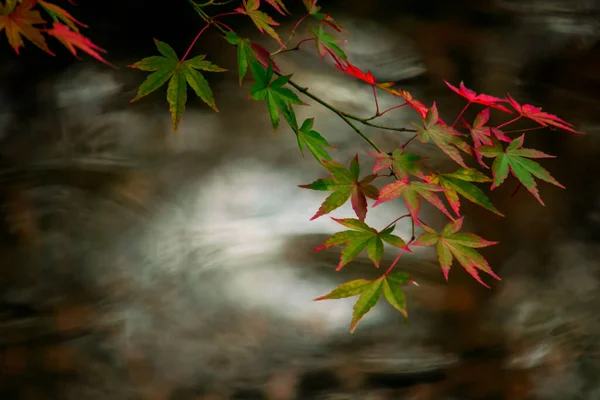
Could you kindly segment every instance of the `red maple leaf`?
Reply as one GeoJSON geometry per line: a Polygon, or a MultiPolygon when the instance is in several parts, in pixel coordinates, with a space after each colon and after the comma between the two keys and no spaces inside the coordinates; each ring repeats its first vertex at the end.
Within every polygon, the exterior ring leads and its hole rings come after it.
{"type": "Polygon", "coordinates": [[[484,105],[501,110],[508,113],[512,113],[509,109],[497,103],[503,103],[507,100],[502,99],[492,96],[484,94],[477,94],[473,91],[465,87],[464,83],[461,81],[459,88],[456,87],[444,80],[444,81],[449,88],[461,96],[467,99],[471,103],[475,103],[484,105]]]}
{"type": "Polygon", "coordinates": [[[522,105],[517,102],[507,93],[507,100],[511,105],[521,116],[532,120],[545,127],[551,125],[574,133],[581,134],[583,133],[573,129],[573,125],[552,114],[541,111],[543,109],[527,104],[522,105]]]}
{"type": "Polygon", "coordinates": [[[490,115],[490,109],[486,108],[477,115],[472,126],[466,123],[464,125],[468,128],[473,140],[474,146],[474,150],[477,161],[485,168],[488,168],[482,160],[482,156],[478,150],[482,146],[492,146],[493,144],[492,135],[498,139],[505,142],[511,142],[511,138],[507,137],[499,128],[484,125],[489,121],[490,115]]]}
{"type": "Polygon", "coordinates": [[[106,61],[98,52],[106,53],[106,51],[93,43],[88,39],[79,33],[73,31],[66,25],[60,23],[54,22],[52,29],[46,30],[47,34],[53,36],[63,44],[75,57],[79,58],[77,54],[76,47],[102,62],[110,66],[114,66],[106,61]]]}
{"type": "Polygon", "coordinates": [[[374,77],[369,70],[365,73],[355,66],[348,62],[341,63],[340,61],[336,59],[337,63],[336,62],[336,67],[347,74],[364,81],[374,86],[376,82],[374,77]]]}
{"type": "MultiPolygon", "coordinates": [[[[415,110],[422,118],[426,118],[429,108],[422,103],[418,100],[413,98],[411,93],[405,90],[397,90],[390,88],[394,83],[384,83],[382,84],[377,84],[378,87],[392,95],[400,97],[405,100],[406,104],[415,110]]],[[[443,125],[447,125],[442,119],[438,117],[438,122],[443,125]]]]}

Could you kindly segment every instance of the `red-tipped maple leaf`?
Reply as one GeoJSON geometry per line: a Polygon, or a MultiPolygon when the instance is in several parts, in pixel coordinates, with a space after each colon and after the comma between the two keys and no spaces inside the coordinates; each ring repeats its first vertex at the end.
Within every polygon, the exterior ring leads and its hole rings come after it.
{"type": "Polygon", "coordinates": [[[289,14],[289,12],[286,8],[282,1],[283,0],[265,0],[266,2],[276,9],[276,11],[283,15],[289,14]]]}
{"type": "Polygon", "coordinates": [[[315,18],[327,24],[334,29],[339,32],[341,32],[342,28],[329,14],[320,12],[321,7],[317,5],[317,0],[302,0],[309,14],[315,18]]]}
{"type": "Polygon", "coordinates": [[[492,135],[504,142],[509,142],[512,140],[508,137],[498,128],[484,125],[489,121],[490,115],[490,109],[486,108],[477,115],[472,126],[466,124],[472,137],[474,145],[474,150],[477,161],[485,168],[488,168],[483,161],[481,155],[478,150],[481,146],[489,146],[493,145],[492,139],[492,135]]]}
{"type": "Polygon", "coordinates": [[[501,216],[504,216],[495,207],[483,191],[470,182],[488,182],[492,180],[480,172],[473,169],[464,169],[462,168],[453,173],[435,174],[427,177],[426,182],[436,184],[447,189],[445,193],[446,199],[457,216],[460,216],[460,203],[459,194],[470,201],[483,207],[501,216]]]}
{"type": "Polygon", "coordinates": [[[543,109],[527,104],[522,105],[517,102],[508,94],[507,96],[507,100],[511,105],[521,116],[534,121],[544,127],[550,125],[556,127],[575,133],[579,134],[583,133],[573,129],[573,125],[552,114],[541,111],[543,109]]]}
{"type": "Polygon", "coordinates": [[[508,113],[512,113],[509,109],[497,103],[504,103],[505,100],[492,96],[484,94],[477,94],[473,91],[465,87],[464,83],[461,80],[460,87],[461,88],[457,88],[446,81],[444,81],[449,88],[461,96],[467,99],[469,103],[473,103],[482,104],[490,107],[495,108],[508,113]]]}
{"type": "Polygon", "coordinates": [[[366,197],[376,200],[379,195],[378,189],[370,184],[378,175],[368,175],[359,181],[360,168],[357,154],[352,161],[349,169],[338,163],[331,161],[323,160],[323,165],[330,173],[333,179],[320,179],[308,185],[301,185],[298,187],[315,190],[332,191],[334,192],[327,197],[317,212],[311,219],[311,221],[334,210],[340,207],[350,198],[354,210],[361,222],[365,220],[367,212],[367,202],[366,197]]]}
{"type": "Polygon", "coordinates": [[[539,164],[529,158],[554,158],[554,156],[546,154],[540,151],[533,149],[522,148],[524,141],[524,135],[513,140],[504,150],[498,141],[495,141],[494,146],[487,146],[480,148],[481,155],[495,159],[492,165],[493,181],[492,190],[501,185],[507,177],[510,171],[521,183],[543,206],[544,204],[539,194],[536,182],[534,178],[540,179],[564,189],[564,186],[559,183],[552,175],[539,164]]]}
{"type": "Polygon", "coordinates": [[[441,200],[434,192],[442,192],[447,190],[435,184],[404,180],[398,180],[395,182],[385,186],[380,191],[379,196],[373,207],[385,202],[392,200],[400,196],[404,197],[406,206],[415,224],[419,224],[418,217],[423,198],[441,211],[452,220],[455,218],[450,214],[441,200]]]}
{"type": "Polygon", "coordinates": [[[261,33],[265,32],[274,39],[282,46],[284,45],[278,35],[272,27],[273,26],[278,26],[280,25],[267,14],[259,10],[260,4],[260,0],[243,0],[243,7],[238,7],[235,11],[241,14],[248,15],[261,33]]]}
{"type": "Polygon", "coordinates": [[[375,173],[381,170],[391,168],[393,173],[400,179],[408,179],[409,173],[420,178],[424,178],[425,177],[418,165],[422,158],[418,155],[405,153],[401,148],[397,148],[391,154],[375,152],[371,152],[368,154],[376,158],[376,160],[372,171],[375,173]]]}
{"type": "Polygon", "coordinates": [[[54,55],[47,46],[45,39],[38,28],[33,25],[44,24],[47,22],[41,17],[39,11],[31,9],[36,5],[37,0],[23,0],[20,4],[15,7],[12,11],[4,16],[4,6],[0,2],[0,32],[5,31],[10,45],[18,55],[19,49],[24,46],[22,36],[26,38],[38,47],[49,54],[54,55]]]}
{"type": "Polygon", "coordinates": [[[460,154],[459,149],[467,154],[471,155],[471,149],[469,145],[461,139],[462,135],[449,126],[439,124],[439,117],[435,101],[427,113],[422,125],[411,123],[418,128],[417,134],[419,142],[424,143],[431,141],[437,145],[441,150],[453,160],[463,167],[468,169],[460,154]]]}
{"type": "Polygon", "coordinates": [[[379,232],[361,221],[353,218],[341,219],[331,218],[336,222],[351,229],[349,230],[338,232],[329,238],[321,245],[313,249],[314,252],[340,245],[345,245],[345,248],[342,250],[340,260],[336,269],[338,271],[353,260],[366,248],[370,260],[378,267],[384,252],[384,241],[393,246],[400,248],[404,248],[410,252],[410,249],[406,248],[406,243],[399,237],[392,234],[395,228],[395,224],[379,232]]]}
{"type": "Polygon", "coordinates": [[[482,281],[479,275],[478,270],[484,271],[499,281],[500,279],[493,271],[483,256],[473,249],[476,248],[481,248],[497,244],[497,242],[488,241],[472,233],[456,233],[462,228],[463,217],[447,224],[440,234],[426,225],[422,226],[425,231],[414,243],[415,246],[436,246],[436,250],[439,262],[446,280],[448,280],[448,275],[454,258],[456,258],[469,274],[485,287],[490,287],[482,281]]]}
{"type": "Polygon", "coordinates": [[[50,35],[53,36],[63,44],[75,57],[79,58],[77,54],[76,47],[98,60],[110,66],[115,67],[105,60],[98,52],[106,53],[106,50],[101,48],[79,33],[71,30],[68,26],[60,23],[54,22],[53,24],[53,28],[45,31],[50,35]]]}
{"type": "Polygon", "coordinates": [[[341,66],[339,62],[336,65],[337,68],[347,74],[364,81],[374,86],[376,82],[374,77],[369,70],[365,73],[355,66],[348,62],[344,62],[341,66]]]}
{"type": "MultiPolygon", "coordinates": [[[[407,105],[408,105],[417,112],[422,118],[426,118],[429,108],[424,105],[423,103],[418,100],[413,98],[411,93],[405,90],[397,90],[390,88],[394,83],[383,83],[376,86],[394,96],[400,97],[404,99],[407,105]]],[[[438,123],[445,125],[446,124],[438,115],[438,123]]]]}
{"type": "Polygon", "coordinates": [[[79,32],[77,25],[87,28],[88,26],[75,19],[72,15],[62,8],[56,5],[42,0],[38,0],[38,4],[49,14],[55,19],[60,19],[64,23],[70,27],[74,31],[79,32]]]}

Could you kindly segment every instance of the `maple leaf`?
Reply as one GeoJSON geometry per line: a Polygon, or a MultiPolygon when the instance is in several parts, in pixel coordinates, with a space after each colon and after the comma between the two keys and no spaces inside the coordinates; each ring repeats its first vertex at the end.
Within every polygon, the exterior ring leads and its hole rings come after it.
{"type": "Polygon", "coordinates": [[[347,264],[356,258],[363,250],[367,249],[367,253],[370,260],[378,267],[384,252],[384,241],[395,247],[402,248],[406,248],[406,243],[399,237],[392,234],[395,225],[388,227],[380,232],[369,226],[360,220],[350,218],[346,219],[340,219],[332,218],[335,222],[352,229],[338,232],[329,238],[321,245],[315,248],[313,251],[318,251],[332,247],[342,245],[346,247],[342,250],[340,260],[335,270],[339,271],[347,264]]]}
{"type": "Polygon", "coordinates": [[[464,82],[463,84],[462,80],[458,88],[452,85],[446,81],[444,81],[449,88],[461,96],[467,99],[471,103],[475,103],[485,105],[489,107],[495,108],[508,113],[512,113],[509,109],[497,103],[504,103],[506,100],[492,96],[484,94],[477,94],[473,91],[465,87],[464,82]]]}
{"type": "Polygon", "coordinates": [[[460,214],[460,203],[459,194],[468,200],[485,208],[500,216],[504,216],[495,207],[484,192],[470,182],[488,182],[492,181],[489,177],[476,170],[470,169],[462,169],[462,168],[453,173],[437,174],[428,178],[428,181],[447,189],[444,193],[451,207],[458,217],[460,214]]]}
{"type": "Polygon", "coordinates": [[[418,217],[423,198],[444,213],[444,214],[454,221],[454,218],[448,211],[443,203],[440,199],[434,192],[442,192],[447,190],[435,184],[414,181],[402,180],[397,180],[396,182],[387,185],[382,188],[380,192],[377,201],[372,205],[374,207],[380,204],[394,199],[400,196],[404,197],[406,206],[414,222],[418,225],[419,221],[418,217]]]}
{"type": "Polygon", "coordinates": [[[289,82],[291,75],[287,76],[280,76],[272,80],[274,75],[272,63],[266,70],[262,67],[250,64],[256,82],[252,86],[250,95],[253,100],[265,100],[266,102],[273,129],[276,133],[280,120],[279,113],[281,112],[295,131],[297,130],[297,122],[292,108],[292,104],[304,104],[292,90],[283,86],[289,82]]]}
{"type": "Polygon", "coordinates": [[[431,141],[435,144],[446,154],[453,160],[463,167],[468,169],[468,167],[464,162],[460,154],[459,149],[468,154],[471,154],[471,147],[459,137],[462,136],[452,128],[446,125],[440,125],[437,108],[435,102],[428,111],[424,121],[423,125],[411,123],[418,128],[417,134],[420,142],[425,143],[431,141]]]}
{"type": "Polygon", "coordinates": [[[538,163],[528,158],[555,158],[538,150],[522,148],[524,141],[524,134],[518,138],[514,139],[504,151],[499,141],[496,141],[494,146],[488,146],[480,148],[481,154],[486,157],[495,158],[492,166],[493,182],[491,189],[498,187],[504,182],[510,171],[543,206],[544,204],[539,194],[535,180],[535,177],[564,189],[564,186],[554,179],[549,172],[538,163]]]}
{"type": "Polygon", "coordinates": [[[425,178],[418,164],[421,160],[421,157],[417,155],[405,153],[401,148],[397,148],[391,154],[375,152],[368,153],[376,158],[373,170],[374,173],[381,170],[391,168],[393,173],[400,179],[408,179],[409,173],[420,178],[425,178]]]}
{"type": "Polygon", "coordinates": [[[446,281],[454,258],[456,258],[466,271],[475,279],[484,286],[488,288],[490,287],[482,281],[479,275],[478,270],[485,272],[498,280],[501,280],[493,271],[483,256],[473,248],[481,248],[496,244],[498,242],[487,241],[472,233],[456,233],[462,228],[463,217],[447,224],[440,234],[429,227],[423,225],[424,232],[414,243],[415,246],[436,246],[436,253],[446,281]]]}
{"type": "Polygon", "coordinates": [[[184,61],[180,61],[175,51],[168,44],[154,39],[155,44],[162,56],[153,56],[145,58],[128,66],[143,71],[152,72],[140,86],[136,97],[129,102],[136,101],[160,88],[168,81],[167,95],[174,132],[176,131],[184,112],[187,99],[187,84],[192,87],[197,96],[214,110],[218,111],[209,84],[198,70],[213,72],[222,72],[226,70],[217,66],[206,60],[204,54],[184,61]]]}
{"type": "Polygon", "coordinates": [[[374,77],[369,70],[365,73],[355,66],[348,62],[346,62],[342,65],[338,62],[335,67],[347,74],[364,81],[372,85],[377,85],[374,77]]]}
{"type": "Polygon", "coordinates": [[[341,41],[328,33],[324,32],[322,25],[318,25],[316,32],[311,29],[311,32],[315,39],[315,43],[319,54],[323,59],[329,50],[334,53],[338,58],[343,60],[347,60],[347,56],[344,52],[338,45],[341,41]]]}
{"type": "Polygon", "coordinates": [[[378,176],[374,175],[368,175],[359,181],[360,168],[357,154],[352,161],[349,169],[336,162],[332,161],[323,160],[324,167],[330,172],[332,179],[320,179],[308,185],[300,185],[299,187],[313,190],[334,191],[325,200],[317,212],[311,219],[312,220],[326,214],[342,206],[350,197],[353,209],[360,220],[364,222],[367,212],[367,202],[366,197],[376,200],[379,194],[378,189],[370,183],[378,176]]]}
{"type": "Polygon", "coordinates": [[[16,3],[8,4],[6,11],[0,2],[0,33],[4,30],[10,45],[18,55],[20,49],[24,44],[22,36],[26,38],[39,48],[49,54],[54,55],[47,46],[45,39],[38,28],[33,25],[45,24],[46,22],[41,16],[38,10],[31,10],[36,4],[38,0],[23,0],[18,6],[16,3]]]}
{"type": "Polygon", "coordinates": [[[60,20],[68,26],[75,32],[79,32],[77,25],[88,28],[86,27],[88,26],[75,19],[72,15],[62,8],[56,5],[42,0],[38,0],[38,4],[55,20],[60,20]]]}
{"type": "Polygon", "coordinates": [[[240,37],[230,30],[225,36],[225,39],[231,44],[237,46],[237,58],[240,87],[250,65],[251,68],[257,62],[267,68],[270,62],[272,63],[274,71],[280,72],[280,70],[270,57],[269,52],[260,45],[253,43],[248,39],[240,37]]]}
{"type": "Polygon", "coordinates": [[[321,7],[317,5],[317,0],[302,0],[309,14],[316,19],[321,21],[327,24],[340,33],[342,28],[340,24],[335,21],[328,13],[320,13],[321,7]]]}
{"type": "Polygon", "coordinates": [[[549,125],[563,129],[574,133],[581,134],[583,133],[573,129],[573,125],[552,114],[541,111],[543,109],[527,104],[522,105],[517,102],[509,95],[507,95],[507,100],[511,105],[521,116],[534,121],[544,127],[549,125]]]}
{"type": "Polygon", "coordinates": [[[315,299],[315,301],[346,298],[361,295],[355,304],[350,329],[353,334],[358,324],[363,318],[378,302],[383,294],[389,304],[401,313],[407,318],[406,303],[405,296],[400,286],[410,283],[410,278],[408,274],[400,272],[386,275],[371,281],[360,279],[345,283],[339,286],[327,295],[315,299]]]}
{"type": "Polygon", "coordinates": [[[486,126],[484,125],[489,121],[490,115],[490,109],[487,108],[478,113],[472,126],[466,125],[472,137],[474,144],[474,150],[477,161],[485,168],[489,168],[482,162],[482,157],[478,150],[482,146],[493,146],[492,135],[502,141],[509,142],[512,140],[504,134],[500,129],[494,127],[486,126]]]}
{"type": "MultiPolygon", "coordinates": [[[[394,83],[381,83],[376,85],[383,90],[394,96],[400,97],[405,100],[406,104],[410,106],[414,110],[419,113],[422,118],[426,118],[429,108],[424,105],[423,103],[416,99],[414,99],[411,93],[405,90],[397,90],[390,88],[394,83]]],[[[446,125],[444,121],[438,116],[438,123],[446,125]]]]}
{"type": "Polygon", "coordinates": [[[331,158],[324,148],[325,147],[335,148],[329,144],[326,139],[321,136],[318,132],[312,129],[314,124],[314,117],[309,119],[306,119],[300,128],[296,130],[297,139],[300,150],[303,156],[303,150],[306,145],[309,150],[320,163],[323,160],[331,161],[331,158]]]}
{"type": "Polygon", "coordinates": [[[270,53],[263,47],[255,43],[251,43],[250,46],[256,59],[260,64],[266,68],[268,68],[269,64],[273,65],[273,70],[277,72],[281,72],[279,68],[271,57],[270,53]]]}
{"type": "Polygon", "coordinates": [[[265,32],[278,42],[281,46],[285,46],[284,45],[278,35],[272,27],[273,26],[279,26],[279,24],[275,21],[267,14],[263,12],[258,10],[260,6],[260,0],[242,0],[243,6],[236,9],[237,12],[243,14],[248,15],[252,20],[260,32],[263,33],[265,32]]]}
{"type": "Polygon", "coordinates": [[[70,29],[69,26],[55,22],[53,24],[53,28],[45,31],[48,35],[55,37],[58,40],[77,58],[79,58],[77,54],[76,47],[105,64],[117,68],[105,60],[98,52],[105,53],[107,51],[101,48],[79,33],[70,29]]]}
{"type": "Polygon", "coordinates": [[[276,9],[276,11],[283,15],[290,14],[283,3],[282,0],[266,0],[266,2],[276,9]]]}

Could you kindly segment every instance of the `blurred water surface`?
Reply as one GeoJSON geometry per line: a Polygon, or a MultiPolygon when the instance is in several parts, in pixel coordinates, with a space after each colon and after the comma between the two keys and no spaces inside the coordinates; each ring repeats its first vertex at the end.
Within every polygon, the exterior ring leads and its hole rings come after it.
{"type": "MultiPolygon", "coordinates": [[[[577,125],[584,137],[544,129],[527,133],[527,144],[559,157],[543,163],[568,189],[539,185],[546,204],[543,208],[523,189],[513,196],[514,182],[494,191],[491,197],[506,219],[464,203],[467,227],[500,245],[482,251],[503,279],[485,290],[455,266],[447,283],[429,250],[405,254],[397,268],[410,272],[421,286],[407,288],[409,323],[382,301],[350,336],[348,329],[354,299],[312,302],[341,282],[379,274],[364,256],[336,274],[339,249],[316,253],[310,250],[339,228],[326,216],[310,222],[324,195],[296,187],[324,176],[314,159],[301,157],[293,133],[283,125],[275,138],[264,105],[247,99],[248,82],[240,90],[235,73],[210,77],[220,113],[191,98],[178,133],[172,133],[163,90],[138,103],[128,105],[144,75],[124,68],[115,71],[93,62],[71,62],[66,53],[53,60],[29,48],[17,59],[4,44],[0,66],[0,190],[3,217],[0,226],[1,287],[0,296],[0,394],[3,399],[201,399],[208,400],[417,399],[454,400],[497,399],[600,400],[599,297],[600,186],[597,182],[600,72],[598,1],[432,1],[322,2],[348,30],[344,46],[351,60],[381,81],[393,80],[428,105],[435,100],[444,115],[454,117],[465,104],[445,87],[443,79],[497,96],[509,93],[522,102],[535,104],[577,125]]],[[[182,4],[167,8],[156,2],[91,2],[80,6],[81,19],[90,25],[97,43],[109,49],[112,62],[123,65],[154,53],[151,37],[167,41],[182,55],[200,23],[182,4]]],[[[298,82],[341,109],[364,117],[374,114],[371,88],[343,75],[309,47],[280,56],[278,65],[298,82]]],[[[315,117],[315,128],[337,147],[333,156],[346,165],[357,152],[366,172],[372,165],[365,142],[333,114],[306,99],[308,106],[296,109],[299,119],[315,117]]],[[[234,53],[215,35],[208,34],[197,50],[224,67],[236,72],[234,53]]],[[[392,201],[369,211],[367,222],[379,229],[406,210],[392,201]]],[[[408,134],[366,129],[375,142],[390,150],[407,140],[408,134]]],[[[417,116],[403,108],[381,117],[381,124],[405,126],[417,116]]],[[[431,145],[412,147],[442,169],[448,164],[431,145]]],[[[411,224],[401,222],[395,233],[409,240],[411,224]]],[[[432,224],[444,222],[435,210],[423,208],[432,224]]],[[[393,107],[395,99],[381,96],[381,108],[393,107]]],[[[346,205],[334,215],[350,217],[353,211],[346,205]]],[[[241,31],[262,41],[249,25],[241,31]]],[[[382,265],[389,265],[395,255],[391,250],[382,265]]],[[[293,22],[285,21],[280,30],[283,35],[293,22]]]]}

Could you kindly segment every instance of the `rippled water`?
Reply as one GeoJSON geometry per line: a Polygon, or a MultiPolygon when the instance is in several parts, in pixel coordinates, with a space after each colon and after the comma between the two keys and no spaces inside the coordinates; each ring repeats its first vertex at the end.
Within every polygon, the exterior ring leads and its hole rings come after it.
{"type": "MultiPolygon", "coordinates": [[[[347,332],[354,299],[315,303],[311,300],[350,278],[377,276],[365,256],[336,274],[337,251],[314,253],[310,250],[338,228],[328,217],[309,222],[323,195],[296,187],[323,175],[313,159],[300,157],[293,134],[283,126],[275,139],[263,105],[247,100],[233,73],[212,83],[220,114],[191,100],[177,135],[171,132],[167,108],[161,94],[134,105],[128,105],[143,74],[122,69],[113,71],[87,61],[67,67],[51,63],[46,71],[19,70],[19,59],[3,61],[0,94],[0,176],[3,211],[0,254],[4,263],[0,305],[0,394],[5,398],[110,399],[369,399],[600,399],[598,337],[600,331],[598,285],[599,193],[594,174],[598,169],[598,71],[597,19],[588,17],[600,9],[592,2],[489,1],[451,9],[433,2],[431,13],[408,1],[397,8],[361,2],[337,3],[339,19],[351,31],[345,48],[353,61],[382,80],[401,80],[403,88],[428,104],[434,100],[451,116],[463,107],[440,80],[445,79],[502,96],[506,91],[577,124],[586,134],[583,138],[544,130],[527,137],[536,146],[560,157],[544,164],[568,189],[540,187],[547,206],[542,208],[524,190],[511,197],[514,187],[501,188],[491,198],[508,217],[501,219],[466,204],[469,228],[501,244],[484,252],[503,280],[487,291],[455,267],[445,283],[432,255],[427,250],[404,256],[400,268],[411,273],[421,285],[407,289],[409,322],[382,302],[367,316],[353,336],[347,332]],[[23,90],[16,79],[32,78],[23,90]]],[[[278,59],[280,68],[294,73],[295,80],[344,110],[366,116],[373,114],[370,88],[343,76],[308,49],[278,59]]],[[[297,109],[298,118],[316,116],[315,127],[337,146],[336,159],[347,164],[356,152],[369,166],[366,144],[343,123],[316,104],[297,109]]],[[[392,201],[369,211],[369,224],[380,228],[406,210],[392,201]]],[[[146,10],[147,24],[110,52],[128,63],[126,42],[133,49],[159,15],[146,10]]],[[[217,63],[235,71],[235,63],[224,44],[207,36],[207,45],[217,63]]],[[[407,135],[370,129],[367,134],[387,149],[405,142],[407,135]]],[[[403,110],[382,117],[382,124],[406,125],[415,116],[403,110]]],[[[414,147],[440,166],[445,162],[434,147],[414,147]]],[[[98,22],[100,37],[110,38],[116,28],[98,22]]],[[[185,50],[189,28],[181,28],[177,50],[185,50]]],[[[409,238],[410,225],[400,223],[396,233],[409,238]]],[[[443,221],[436,213],[425,207],[428,221],[443,221]]],[[[179,36],[163,27],[161,40],[179,36]]],[[[381,97],[381,108],[394,105],[394,99],[381,97]]],[[[352,216],[351,208],[343,207],[335,216],[352,216]]],[[[147,48],[135,48],[142,58],[147,48]]]]}

